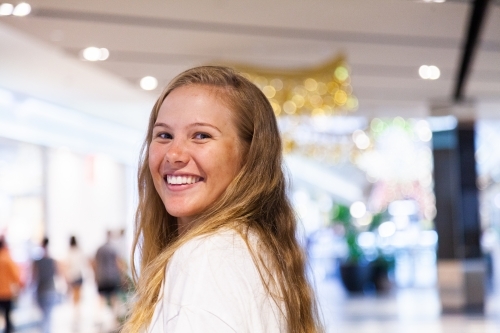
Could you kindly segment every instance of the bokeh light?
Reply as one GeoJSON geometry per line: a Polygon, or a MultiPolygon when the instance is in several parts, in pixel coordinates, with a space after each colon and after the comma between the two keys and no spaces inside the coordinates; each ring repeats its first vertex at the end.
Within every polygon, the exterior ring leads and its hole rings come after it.
{"type": "Polygon", "coordinates": [[[357,202],[352,203],[350,207],[350,213],[352,217],[357,218],[362,218],[366,213],[366,207],[364,203],[360,201],[355,201],[357,202]]]}
{"type": "Polygon", "coordinates": [[[440,76],[440,71],[438,67],[433,65],[430,66],[426,65],[422,65],[419,69],[419,74],[422,79],[426,79],[435,80],[439,78],[440,76]]]}
{"type": "Polygon", "coordinates": [[[108,59],[110,54],[108,49],[104,48],[92,47],[88,47],[82,51],[82,56],[84,60],[91,61],[103,61],[107,59],[108,59]]]}
{"type": "Polygon", "coordinates": [[[22,2],[17,5],[16,6],[13,11],[12,13],[14,16],[18,16],[21,17],[29,15],[31,11],[31,6],[27,3],[22,2]]]}
{"type": "Polygon", "coordinates": [[[12,15],[14,8],[14,7],[12,4],[8,3],[3,3],[1,4],[0,5],[0,16],[5,16],[12,15]]]}
{"type": "Polygon", "coordinates": [[[396,230],[396,226],[394,222],[390,221],[386,221],[381,224],[380,225],[378,228],[378,232],[381,237],[389,237],[395,234],[396,230]]]}
{"type": "Polygon", "coordinates": [[[144,76],[140,81],[140,85],[142,89],[147,90],[153,90],[157,88],[158,84],[158,82],[156,78],[151,76],[144,76]]]}

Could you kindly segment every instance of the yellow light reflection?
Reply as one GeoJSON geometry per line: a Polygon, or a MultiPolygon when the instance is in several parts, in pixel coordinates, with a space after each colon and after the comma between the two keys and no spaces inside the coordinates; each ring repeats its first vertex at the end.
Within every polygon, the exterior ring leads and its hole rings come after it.
{"type": "Polygon", "coordinates": [[[304,81],[304,85],[307,90],[312,92],[316,90],[318,86],[318,85],[317,81],[311,78],[309,78],[304,81]]]}
{"type": "Polygon", "coordinates": [[[279,116],[281,112],[281,107],[280,107],[279,103],[275,102],[277,101],[271,100],[270,103],[276,116],[279,116]]]}
{"type": "Polygon", "coordinates": [[[292,98],[292,100],[296,105],[298,108],[302,108],[304,106],[305,100],[301,95],[294,95],[292,98]]]}
{"type": "Polygon", "coordinates": [[[283,81],[279,79],[274,79],[270,81],[271,86],[273,86],[274,87],[276,91],[281,91],[279,90],[283,89],[283,81]]]}
{"type": "Polygon", "coordinates": [[[321,108],[317,108],[313,109],[313,110],[311,114],[313,115],[311,116],[323,116],[325,115],[325,111],[321,108]]]}
{"type": "Polygon", "coordinates": [[[346,103],[346,107],[351,110],[356,110],[358,106],[358,100],[357,98],[353,96],[349,96],[347,99],[346,103]]]}
{"type": "Polygon", "coordinates": [[[301,85],[297,86],[293,89],[293,91],[294,93],[300,95],[304,97],[307,96],[307,92],[308,93],[305,87],[301,85]]]}
{"type": "Polygon", "coordinates": [[[338,80],[342,82],[346,80],[348,77],[349,76],[347,68],[344,67],[344,66],[340,66],[336,68],[334,74],[337,79],[338,80]]]}
{"type": "Polygon", "coordinates": [[[326,105],[334,107],[333,106],[335,105],[335,101],[333,96],[329,95],[323,97],[323,100],[326,105]]]}
{"type": "Polygon", "coordinates": [[[297,108],[294,102],[292,101],[286,101],[283,105],[283,109],[285,113],[290,114],[294,114],[297,108]]]}
{"type": "Polygon", "coordinates": [[[324,110],[325,115],[331,115],[333,114],[333,110],[329,105],[325,105],[321,108],[324,110]]]}
{"type": "Polygon", "coordinates": [[[327,86],[326,84],[322,82],[318,82],[317,85],[317,89],[316,89],[318,93],[318,94],[323,95],[325,95],[328,91],[327,86]]]}
{"type": "MultiPolygon", "coordinates": [[[[359,101],[353,94],[353,89],[350,83],[349,68],[342,55],[321,66],[301,70],[265,69],[260,68],[239,67],[244,76],[250,79],[265,95],[269,99],[274,101],[280,108],[280,113],[304,115],[310,115],[320,109],[324,113],[333,115],[357,110],[359,101]]],[[[276,106],[272,108],[277,111],[276,106]]]]}
{"type": "Polygon", "coordinates": [[[268,85],[264,87],[263,88],[262,90],[266,97],[269,99],[274,97],[276,93],[276,89],[272,86],[268,85]]]}
{"type": "Polygon", "coordinates": [[[310,102],[313,107],[318,107],[322,106],[323,102],[323,100],[320,96],[315,94],[315,95],[310,96],[309,101],[310,99],[310,102]]]}
{"type": "Polygon", "coordinates": [[[347,99],[347,93],[342,90],[338,90],[335,94],[334,100],[335,98],[335,103],[339,105],[343,105],[346,103],[347,99]]]}
{"type": "Polygon", "coordinates": [[[263,76],[259,76],[255,78],[253,82],[261,89],[268,84],[268,80],[264,77],[263,76]]]}
{"type": "Polygon", "coordinates": [[[342,90],[346,92],[347,95],[350,95],[352,93],[352,89],[353,90],[351,85],[349,84],[345,84],[343,85],[342,86],[342,90]]]}
{"type": "Polygon", "coordinates": [[[329,82],[327,85],[328,92],[331,94],[335,94],[336,92],[339,88],[339,84],[336,82],[329,82]]]}

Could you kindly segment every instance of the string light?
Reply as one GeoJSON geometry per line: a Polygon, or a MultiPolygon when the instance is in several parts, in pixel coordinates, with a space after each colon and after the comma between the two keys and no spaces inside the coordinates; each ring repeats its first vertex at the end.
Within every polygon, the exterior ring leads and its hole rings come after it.
{"type": "Polygon", "coordinates": [[[260,88],[264,94],[270,101],[276,116],[290,115],[326,116],[356,111],[359,106],[359,101],[352,93],[349,70],[344,58],[340,56],[323,66],[299,71],[265,70],[257,68],[240,67],[242,74],[260,88]]]}

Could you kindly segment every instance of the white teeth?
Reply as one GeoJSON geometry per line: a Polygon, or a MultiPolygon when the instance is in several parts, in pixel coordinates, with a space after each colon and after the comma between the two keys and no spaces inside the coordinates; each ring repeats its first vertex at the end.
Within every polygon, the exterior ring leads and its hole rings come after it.
{"type": "Polygon", "coordinates": [[[192,184],[198,182],[200,179],[200,177],[190,176],[177,176],[167,175],[167,183],[170,184],[180,185],[183,184],[192,184]]]}

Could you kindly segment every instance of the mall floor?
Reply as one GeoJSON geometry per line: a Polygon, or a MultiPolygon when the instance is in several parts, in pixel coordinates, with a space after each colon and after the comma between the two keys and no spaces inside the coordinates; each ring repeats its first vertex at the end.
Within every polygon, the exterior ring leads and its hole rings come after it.
{"type": "Polygon", "coordinates": [[[500,332],[500,295],[489,294],[484,315],[472,315],[456,314],[442,315],[438,292],[436,288],[403,288],[395,289],[384,295],[349,295],[345,293],[338,279],[318,284],[318,292],[326,326],[328,333],[422,333],[485,333],[500,332]]]}
{"type": "MultiPolygon", "coordinates": [[[[500,294],[489,292],[484,315],[465,315],[461,314],[441,315],[441,309],[438,294],[436,288],[394,288],[388,293],[381,295],[372,294],[366,295],[348,295],[337,278],[329,278],[318,282],[316,286],[327,332],[344,333],[462,333],[495,333],[500,332],[500,294]]],[[[116,328],[113,315],[109,308],[101,305],[92,284],[87,284],[84,289],[79,322],[74,321],[75,314],[73,306],[66,300],[56,307],[53,316],[53,333],[94,333],[115,332],[116,328]]],[[[16,332],[33,333],[41,332],[38,326],[40,314],[29,294],[25,294],[19,301],[19,305],[14,314],[14,320],[17,327],[16,332]]],[[[4,327],[3,322],[0,318],[0,328],[4,327]]]]}

